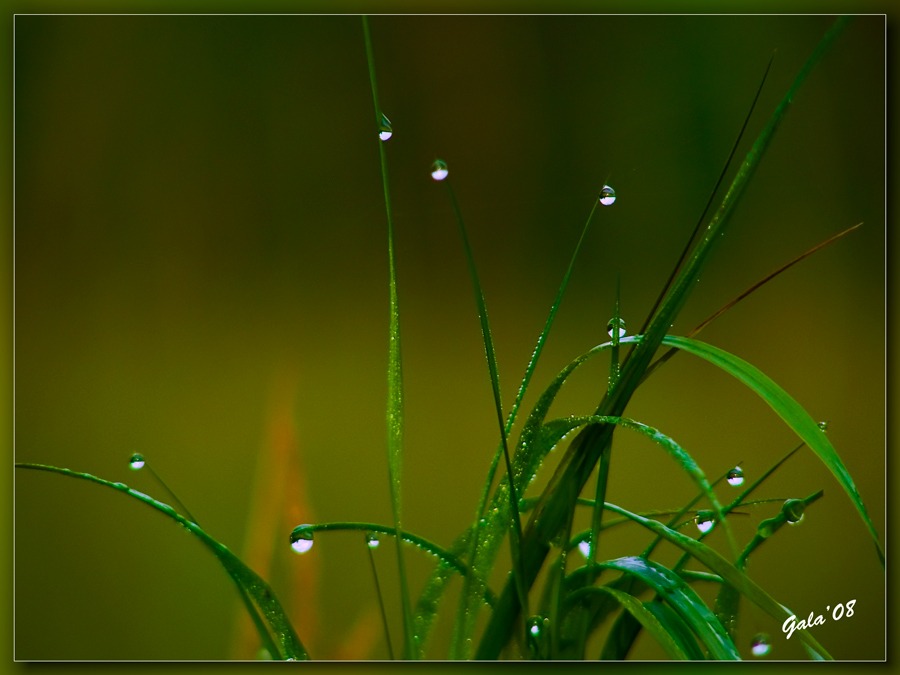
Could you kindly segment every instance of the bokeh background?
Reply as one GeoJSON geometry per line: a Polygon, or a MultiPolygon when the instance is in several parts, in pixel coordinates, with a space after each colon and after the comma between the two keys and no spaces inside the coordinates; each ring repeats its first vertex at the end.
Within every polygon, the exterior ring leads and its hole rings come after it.
{"type": "MultiPolygon", "coordinates": [[[[18,16],[15,23],[15,459],[92,472],[170,501],[146,472],[129,472],[130,453],[142,452],[210,533],[233,550],[259,560],[314,657],[385,658],[370,568],[359,535],[319,535],[311,552],[296,557],[287,546],[293,518],[390,522],[384,419],[388,315],[386,231],[378,149],[359,17],[266,16],[18,16]],[[283,509],[256,521],[271,494],[282,495],[283,509]]],[[[470,282],[445,190],[427,172],[435,157],[446,159],[469,230],[490,312],[505,404],[508,409],[584,223],[604,181],[617,189],[617,203],[602,210],[586,240],[525,407],[567,362],[606,338],[617,274],[622,276],[622,314],[632,330],[641,324],[706,202],[774,49],[776,59],[737,156],[741,159],[831,21],[831,17],[397,17],[371,18],[381,102],[396,132],[386,146],[394,210],[406,398],[403,515],[406,528],[447,546],[471,519],[496,441],[496,423],[470,282]]],[[[881,534],[885,518],[885,211],[884,18],[860,16],[821,63],[795,100],[710,266],[674,327],[681,335],[761,277],[852,223],[866,225],[765,286],[699,335],[755,364],[824,421],[881,534]]],[[[15,476],[15,656],[19,659],[224,659],[248,654],[236,591],[209,551],[166,518],[110,490],[54,475],[19,470],[15,476]]],[[[836,481],[812,453],[804,449],[766,483],[757,497],[800,497],[826,489],[800,526],[779,533],[750,559],[749,576],[802,616],[856,598],[856,615],[813,630],[836,659],[882,659],[885,651],[885,577],[863,523],[836,481]]],[[[676,438],[712,477],[741,461],[751,481],[798,442],[758,397],[707,363],[679,355],[640,389],[626,413],[676,438]]],[[[634,511],[678,507],[695,494],[691,482],[649,441],[617,433],[608,500],[634,511]]],[[[572,378],[553,411],[588,414],[605,388],[607,363],[600,359],[572,378]]],[[[799,643],[754,607],[743,606],[738,644],[745,654],[755,632],[773,635],[772,659],[805,659],[799,643]]],[[[394,548],[382,546],[375,555],[396,646],[401,634],[394,548]]],[[[637,554],[649,540],[638,528],[622,528],[604,541],[606,557],[637,554]]],[[[445,656],[458,585],[450,591],[429,655],[445,656]]],[[[779,508],[773,503],[733,519],[741,542],[779,508]]],[[[406,556],[414,596],[432,562],[411,549],[406,556]]],[[[639,639],[634,658],[664,658],[652,640],[639,639]]],[[[537,495],[561,453],[557,450],[529,493],[537,495]]],[[[502,551],[494,583],[499,588],[510,557],[502,551]]],[[[674,563],[676,551],[661,548],[659,560],[674,563]]]]}

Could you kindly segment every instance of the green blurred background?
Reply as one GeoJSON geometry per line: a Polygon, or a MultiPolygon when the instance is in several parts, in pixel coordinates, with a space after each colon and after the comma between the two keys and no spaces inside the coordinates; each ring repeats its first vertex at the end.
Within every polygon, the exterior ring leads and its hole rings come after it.
{"type": "MultiPolygon", "coordinates": [[[[386,230],[378,152],[360,20],[356,17],[264,16],[207,17],[18,16],[15,23],[15,368],[15,460],[59,465],[120,481],[169,501],[147,474],[128,470],[130,453],[142,452],[212,535],[238,553],[244,548],[258,462],[282,391],[296,388],[291,409],[315,520],[390,521],[384,422],[388,312],[386,230]]],[[[738,154],[742,158],[832,19],[828,17],[633,17],[374,17],[371,21],[381,101],[396,133],[386,145],[394,208],[406,399],[403,517],[406,528],[447,546],[471,519],[496,441],[496,422],[471,288],[445,190],[427,175],[435,156],[447,160],[475,251],[497,348],[504,403],[508,409],[596,193],[608,181],[619,198],[594,221],[525,406],[567,362],[606,338],[616,275],[622,274],[622,314],[632,330],[640,325],[705,204],[774,49],[777,57],[738,154]]],[[[884,19],[866,16],[854,22],[802,89],[744,198],[732,226],[672,332],[683,334],[762,276],[852,223],[865,226],[763,287],[699,336],[752,362],[824,421],[881,534],[885,512],[884,245],[884,19]]],[[[206,548],[142,504],[86,483],[20,469],[15,476],[15,656],[19,659],[223,659],[232,656],[238,603],[232,584],[206,548]]],[[[856,598],[856,615],[813,630],[836,659],[884,658],[884,575],[864,526],[837,482],[810,451],[802,451],[765,484],[758,497],[800,497],[826,489],[801,526],[780,533],[751,559],[749,576],[801,616],[856,598]]],[[[707,363],[679,355],[637,393],[626,413],[676,438],[712,477],[741,461],[750,481],[796,444],[795,436],[759,398],[707,363]]],[[[376,599],[360,537],[322,534],[303,558],[287,549],[290,522],[278,536],[272,586],[286,600],[296,566],[317,570],[316,597],[289,604],[290,616],[315,623],[315,639],[304,638],[314,658],[335,655],[376,599]]],[[[617,436],[608,500],[632,510],[678,507],[694,495],[692,484],[656,446],[624,432],[617,436]]],[[[605,386],[607,362],[599,360],[572,378],[553,409],[559,415],[593,411],[605,386]]],[[[799,644],[756,608],[744,606],[738,641],[743,653],[759,630],[773,635],[772,659],[806,658],[799,644]]],[[[376,551],[395,643],[401,634],[393,547],[376,551]]],[[[649,540],[643,531],[624,528],[604,541],[607,557],[637,554],[649,540]]],[[[459,584],[452,587],[430,656],[445,656],[459,584]]],[[[741,542],[779,508],[773,504],[733,520],[741,542]]],[[[431,561],[410,550],[406,559],[415,596],[430,570],[431,561]]],[[[663,651],[642,636],[632,656],[663,659],[663,651]]],[[[529,494],[538,494],[551,469],[546,466],[529,494]]],[[[497,589],[510,558],[498,556],[497,589]]],[[[676,551],[661,548],[659,560],[674,563],[676,551]]],[[[386,657],[377,638],[368,656],[386,657]]]]}

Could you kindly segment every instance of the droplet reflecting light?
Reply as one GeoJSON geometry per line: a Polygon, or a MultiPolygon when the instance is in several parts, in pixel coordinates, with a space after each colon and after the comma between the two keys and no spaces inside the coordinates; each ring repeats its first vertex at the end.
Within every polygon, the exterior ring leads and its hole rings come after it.
{"type": "Polygon", "coordinates": [[[378,136],[381,141],[385,141],[389,140],[392,136],[392,127],[390,122],[386,115],[382,114],[381,122],[379,125],[379,131],[378,136]]]}
{"type": "Polygon", "coordinates": [[[380,541],[378,535],[375,533],[366,533],[366,542],[368,547],[372,549],[379,547],[380,541]]]}
{"type": "Polygon", "coordinates": [[[754,656],[759,657],[767,655],[771,650],[771,645],[768,634],[763,633],[758,633],[753,639],[751,643],[751,651],[754,656]]]}
{"type": "Polygon", "coordinates": [[[313,535],[312,531],[301,529],[310,526],[306,525],[302,525],[295,529],[291,536],[291,547],[296,553],[300,554],[308,552],[313,547],[313,535]]]}
{"type": "Polygon", "coordinates": [[[818,427],[824,432],[827,432],[828,423],[825,421],[823,421],[818,423],[818,427]]]}
{"type": "Polygon", "coordinates": [[[586,559],[590,557],[590,541],[583,541],[578,544],[578,548],[581,553],[586,559]]]}
{"type": "Polygon", "coordinates": [[[696,524],[701,533],[707,533],[714,527],[714,514],[710,511],[701,511],[697,513],[696,524]]]}
{"type": "Polygon", "coordinates": [[[730,485],[735,486],[740,486],[744,481],[743,471],[740,466],[736,466],[736,467],[729,471],[727,475],[727,481],[730,485]]]}
{"type": "Polygon", "coordinates": [[[600,203],[605,206],[612,205],[616,200],[616,194],[614,189],[608,185],[604,185],[600,192],[599,199],[600,203]]]}
{"type": "Polygon", "coordinates": [[[140,470],[145,464],[144,456],[139,453],[134,453],[130,459],[130,466],[132,470],[140,470]]]}
{"type": "MultiPolygon", "coordinates": [[[[625,337],[627,330],[625,321],[621,317],[618,319],[618,323],[619,339],[625,337]]],[[[616,319],[610,319],[607,325],[607,331],[611,338],[613,337],[614,331],[616,324],[616,319]]]]}
{"type": "Polygon", "coordinates": [[[785,516],[786,521],[790,524],[794,525],[799,523],[803,519],[804,515],[805,505],[803,501],[795,499],[787,499],[782,507],[782,511],[785,516]]]}
{"type": "Polygon", "coordinates": [[[437,159],[433,164],[431,168],[431,175],[434,180],[441,181],[445,179],[449,173],[447,165],[444,161],[437,159]]]}

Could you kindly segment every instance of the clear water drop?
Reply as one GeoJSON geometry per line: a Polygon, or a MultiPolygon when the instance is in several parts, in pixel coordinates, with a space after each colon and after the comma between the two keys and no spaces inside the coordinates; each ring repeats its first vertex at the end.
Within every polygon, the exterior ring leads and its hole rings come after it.
{"type": "Polygon", "coordinates": [[[449,172],[447,165],[443,160],[436,159],[431,168],[431,175],[434,180],[441,181],[447,177],[449,172]]]}
{"type": "Polygon", "coordinates": [[[759,633],[752,639],[751,646],[751,651],[754,656],[759,657],[767,655],[771,650],[771,643],[768,635],[764,633],[759,633]]]}
{"type": "Polygon", "coordinates": [[[730,485],[735,486],[739,486],[743,484],[744,480],[743,472],[740,466],[737,466],[728,472],[727,477],[727,481],[730,485]]]}
{"type": "Polygon", "coordinates": [[[696,518],[696,524],[701,533],[707,533],[712,529],[715,523],[714,518],[714,514],[710,511],[699,511],[696,518]]]}
{"type": "Polygon", "coordinates": [[[785,516],[786,521],[790,524],[794,525],[799,523],[804,517],[805,504],[801,500],[793,499],[787,499],[782,507],[782,512],[785,516]]]}
{"type": "Polygon", "coordinates": [[[824,432],[827,432],[828,423],[824,421],[818,423],[818,427],[824,432]]]}
{"type": "Polygon", "coordinates": [[[307,529],[303,529],[310,527],[307,525],[302,525],[295,529],[290,538],[291,547],[296,553],[301,554],[308,552],[313,547],[313,533],[307,529]]]}
{"type": "Polygon", "coordinates": [[[370,532],[366,534],[366,543],[369,548],[374,549],[379,547],[380,541],[379,536],[375,533],[370,532]]]}
{"type": "Polygon", "coordinates": [[[385,141],[389,140],[392,136],[392,127],[390,122],[386,115],[382,114],[381,118],[381,122],[379,125],[379,131],[378,136],[381,141],[385,141]]]}
{"type": "Polygon", "coordinates": [[[600,192],[599,199],[600,203],[605,206],[612,205],[616,200],[616,194],[614,189],[608,185],[604,185],[600,192]]]}
{"type": "Polygon", "coordinates": [[[586,559],[590,557],[590,541],[583,541],[578,544],[578,548],[581,553],[586,559]]]}
{"type": "MultiPolygon", "coordinates": [[[[620,317],[618,320],[619,339],[625,337],[627,330],[625,321],[620,317]]],[[[613,337],[614,329],[616,325],[616,319],[610,319],[607,325],[607,331],[611,338],[613,337]]]]}
{"type": "Polygon", "coordinates": [[[774,519],[770,519],[761,522],[758,527],[757,534],[761,538],[765,539],[769,537],[773,534],[774,530],[774,519]]]}
{"type": "Polygon", "coordinates": [[[134,453],[130,459],[130,466],[132,470],[138,470],[142,468],[145,464],[145,460],[143,456],[139,453],[134,453]]]}

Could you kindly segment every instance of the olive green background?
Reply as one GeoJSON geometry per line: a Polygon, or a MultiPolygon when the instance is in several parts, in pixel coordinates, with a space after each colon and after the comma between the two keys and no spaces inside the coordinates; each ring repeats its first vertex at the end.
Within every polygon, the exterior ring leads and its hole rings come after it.
{"type": "MultiPolygon", "coordinates": [[[[135,450],[147,457],[211,534],[238,553],[246,533],[253,478],[274,391],[290,372],[298,377],[295,417],[316,519],[390,522],[384,417],[387,328],[386,221],[361,26],[358,17],[19,17],[15,25],[15,458],[87,471],[167,499],[145,473],[130,473],[126,459],[135,450]]],[[[375,17],[371,20],[381,99],[396,133],[387,145],[394,211],[407,415],[403,510],[405,528],[447,545],[471,519],[496,440],[496,424],[470,283],[444,188],[427,176],[434,157],[445,158],[468,226],[492,321],[505,405],[509,406],[587,215],[604,181],[616,188],[618,201],[597,215],[534,380],[526,407],[566,362],[604,339],[617,273],[622,275],[622,313],[632,330],[638,328],[705,204],[774,49],[776,59],[738,155],[744,154],[832,19],[828,17],[375,17]]],[[[850,224],[866,225],[749,297],[699,336],[754,363],[823,420],[881,533],[885,530],[884,19],[857,18],[800,92],[710,265],[672,332],[681,335],[762,276],[850,224]]],[[[145,507],[105,489],[55,476],[19,471],[15,477],[15,657],[19,659],[227,659],[238,603],[230,581],[203,546],[145,507]]],[[[804,450],[763,486],[758,497],[799,497],[826,489],[800,526],[780,533],[751,559],[749,575],[800,616],[856,598],[856,614],[813,631],[836,659],[884,659],[884,576],[864,526],[838,484],[813,454],[804,450]]],[[[741,460],[750,481],[797,443],[791,432],[759,398],[704,362],[679,355],[639,391],[626,413],[676,438],[712,477],[741,460]]],[[[285,558],[288,565],[319,564],[318,641],[307,645],[314,657],[330,654],[375,600],[365,553],[356,536],[320,534],[310,554],[285,558]]],[[[632,510],[678,507],[695,493],[690,482],[655,445],[618,433],[608,500],[632,510]]],[[[607,363],[599,359],[566,385],[554,413],[588,413],[600,399],[607,363]]],[[[738,647],[762,630],[774,636],[773,659],[806,658],[798,643],[754,607],[744,607],[738,647]]],[[[393,550],[377,551],[395,644],[401,635],[393,550]]],[[[608,557],[637,554],[649,539],[642,531],[624,528],[606,540],[608,557]]],[[[779,507],[770,505],[733,520],[741,542],[779,507]]],[[[410,549],[407,558],[414,595],[429,572],[431,562],[410,549]]],[[[457,585],[429,654],[445,655],[457,585]]],[[[632,656],[662,659],[662,651],[643,636],[632,656]]],[[[287,596],[287,572],[273,578],[276,593],[287,596]]]]}

